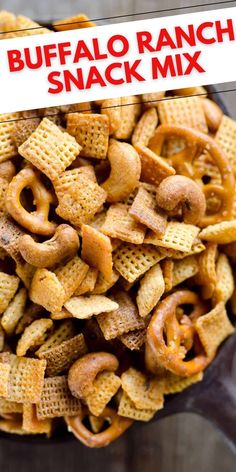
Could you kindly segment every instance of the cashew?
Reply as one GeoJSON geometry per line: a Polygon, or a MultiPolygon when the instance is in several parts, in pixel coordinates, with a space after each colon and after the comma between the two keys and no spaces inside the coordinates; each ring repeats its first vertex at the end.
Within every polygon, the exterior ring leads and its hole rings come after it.
{"type": "Polygon", "coordinates": [[[118,367],[119,363],[116,357],[112,354],[104,352],[98,352],[94,353],[90,353],[85,355],[76,361],[71,367],[68,374],[68,384],[72,394],[78,398],[85,399],[93,390],[93,383],[97,375],[101,372],[105,370],[112,371],[116,371],[118,367]]]}
{"type": "Polygon", "coordinates": [[[42,243],[37,242],[29,235],[23,235],[19,241],[19,249],[21,254],[25,260],[28,263],[39,268],[49,267],[59,262],[68,256],[74,256],[79,248],[79,239],[76,230],[66,224],[62,224],[57,227],[55,234],[52,238],[42,243]]]}
{"type": "Polygon", "coordinates": [[[109,202],[116,202],[121,201],[124,199],[137,187],[141,172],[141,165],[139,156],[135,149],[129,144],[111,139],[108,151],[108,157],[111,167],[111,172],[109,177],[101,186],[108,193],[107,200],[109,202]]]}
{"type": "Polygon", "coordinates": [[[204,195],[198,184],[189,178],[181,175],[175,175],[168,177],[161,182],[157,190],[157,195],[156,197],[158,206],[167,211],[177,214],[181,207],[182,209],[183,219],[185,223],[192,224],[198,224],[204,216],[206,209],[206,203],[204,195]]]}

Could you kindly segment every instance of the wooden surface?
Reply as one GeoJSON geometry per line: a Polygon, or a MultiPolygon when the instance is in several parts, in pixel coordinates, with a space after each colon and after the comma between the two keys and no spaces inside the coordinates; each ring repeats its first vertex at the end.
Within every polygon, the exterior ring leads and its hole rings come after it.
{"type": "MultiPolygon", "coordinates": [[[[106,449],[100,450],[89,450],[74,441],[62,443],[44,444],[4,441],[0,442],[0,470],[6,472],[65,472],[96,472],[113,470],[112,472],[205,472],[233,472],[235,468],[235,456],[218,432],[204,419],[192,414],[181,414],[164,419],[157,423],[137,425],[118,441],[106,449]]],[[[1,0],[1,7],[19,13],[27,15],[33,18],[45,20],[58,19],[64,16],[68,16],[80,11],[84,11],[92,18],[98,18],[167,8],[171,8],[199,3],[209,5],[207,0],[194,1],[170,0],[95,0],[88,2],[88,0],[1,0]]],[[[222,95],[233,117],[236,118],[236,92],[229,92],[222,95]]],[[[235,84],[218,85],[220,90],[224,89],[236,88],[235,84]]],[[[182,12],[204,10],[203,7],[196,9],[180,11],[182,12]]],[[[113,22],[116,20],[105,20],[101,23],[113,22]]],[[[142,17],[147,18],[152,15],[142,17]]]]}

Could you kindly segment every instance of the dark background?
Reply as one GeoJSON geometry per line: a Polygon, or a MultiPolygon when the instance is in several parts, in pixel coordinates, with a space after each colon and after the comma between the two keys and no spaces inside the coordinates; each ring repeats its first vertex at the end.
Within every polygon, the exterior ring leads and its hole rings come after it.
{"type": "MultiPolygon", "coordinates": [[[[215,430],[205,419],[192,414],[186,413],[167,418],[151,424],[138,424],[129,431],[120,439],[106,449],[96,450],[87,449],[75,440],[56,443],[26,441],[0,440],[0,471],[7,472],[60,472],[64,471],[77,472],[107,471],[118,472],[152,472],[156,471],[165,472],[231,472],[235,469],[236,457],[224,441],[220,433],[215,430]]],[[[224,7],[223,5],[209,7],[213,0],[158,0],[95,0],[91,1],[85,0],[3,0],[0,4],[0,8],[23,14],[38,20],[48,21],[65,17],[83,11],[94,19],[118,15],[201,4],[207,7],[202,7],[143,16],[144,19],[156,16],[199,11],[206,9],[224,7]]],[[[236,119],[236,92],[226,92],[221,94],[221,98],[225,101],[232,116],[236,119]]],[[[218,85],[218,90],[236,88],[236,83],[231,84],[218,85]]],[[[97,24],[130,20],[129,16],[127,19],[101,21],[97,24]]],[[[225,3],[225,7],[230,6],[236,6],[236,1],[232,3],[225,3]]],[[[138,15],[137,19],[143,18],[138,15]]]]}

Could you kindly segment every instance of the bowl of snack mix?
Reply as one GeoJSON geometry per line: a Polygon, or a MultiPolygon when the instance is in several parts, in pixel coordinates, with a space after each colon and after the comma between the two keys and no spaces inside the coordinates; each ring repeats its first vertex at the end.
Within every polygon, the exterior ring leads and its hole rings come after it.
{"type": "MultiPolygon", "coordinates": [[[[236,296],[234,270],[236,259],[236,202],[235,198],[236,152],[236,122],[227,116],[212,87],[193,87],[174,91],[153,93],[2,115],[0,125],[0,315],[0,429],[3,438],[10,434],[31,437],[59,437],[61,428],[65,428],[87,447],[101,447],[107,445],[120,436],[137,421],[146,422],[177,411],[209,411],[212,420],[220,426],[212,387],[219,402],[221,398],[226,421],[221,426],[232,442],[236,440],[233,426],[236,414],[236,394],[233,402],[222,391],[222,383],[211,373],[227,371],[226,365],[235,344],[233,319],[236,314],[236,296]]],[[[0,20],[3,38],[49,32],[46,27],[37,30],[38,25],[30,19],[1,11],[0,20]]],[[[94,26],[84,14],[53,24],[56,30],[77,28],[79,22],[84,26],[94,26]]]]}

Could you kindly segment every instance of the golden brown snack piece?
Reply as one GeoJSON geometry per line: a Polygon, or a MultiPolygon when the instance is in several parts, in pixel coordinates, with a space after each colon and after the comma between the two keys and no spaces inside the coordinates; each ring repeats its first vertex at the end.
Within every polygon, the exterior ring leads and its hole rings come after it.
{"type": "Polygon", "coordinates": [[[63,287],[56,275],[56,274],[46,269],[37,269],[34,275],[30,289],[29,296],[33,302],[42,306],[48,311],[58,311],[61,309],[65,299],[65,292],[63,287]]]}
{"type": "Polygon", "coordinates": [[[157,410],[162,408],[164,403],[163,390],[163,383],[162,381],[147,375],[140,371],[132,367],[127,370],[121,375],[121,382],[123,391],[128,395],[130,399],[134,404],[137,409],[144,409],[157,410]]]}
{"type": "Polygon", "coordinates": [[[69,320],[66,321],[62,322],[59,326],[48,338],[36,352],[35,354],[39,357],[41,358],[42,354],[50,349],[55,347],[61,345],[61,343],[74,337],[76,333],[76,331],[73,323],[69,320]]]}
{"type": "Polygon", "coordinates": [[[235,176],[236,174],[236,165],[235,156],[236,134],[236,121],[225,115],[224,115],[222,119],[219,127],[216,134],[215,139],[218,144],[221,148],[231,167],[235,176]]]}
{"type": "Polygon", "coordinates": [[[216,266],[216,282],[215,291],[213,295],[213,303],[216,304],[221,301],[222,301],[226,304],[233,294],[234,290],[234,282],[233,271],[228,258],[225,254],[220,254],[217,261],[216,266]]]}
{"type": "Polygon", "coordinates": [[[128,293],[120,291],[115,293],[114,298],[118,305],[117,309],[106,313],[102,313],[97,316],[97,320],[105,339],[110,340],[120,336],[126,333],[137,329],[141,329],[145,327],[145,321],[139,316],[138,311],[136,307],[128,293]]]}
{"type": "Polygon", "coordinates": [[[195,240],[198,235],[200,230],[197,226],[178,222],[174,221],[170,221],[167,225],[165,232],[163,236],[159,236],[155,233],[151,231],[148,232],[145,238],[145,244],[150,244],[162,248],[166,248],[175,250],[187,253],[191,251],[193,245],[195,240]]]}
{"type": "Polygon", "coordinates": [[[35,348],[39,346],[44,342],[46,335],[47,331],[52,328],[54,322],[50,319],[45,318],[41,318],[41,319],[33,321],[25,330],[19,340],[16,348],[16,352],[17,356],[25,356],[28,350],[35,348]]]}
{"type": "Polygon", "coordinates": [[[37,418],[36,409],[36,405],[28,403],[24,403],[23,408],[22,428],[26,433],[35,434],[46,434],[49,438],[51,433],[52,427],[52,421],[49,419],[40,420],[37,418]]]}
{"type": "Polygon", "coordinates": [[[116,139],[123,140],[129,140],[132,134],[134,128],[140,115],[141,111],[141,107],[140,98],[136,96],[130,96],[126,97],[121,97],[121,119],[119,128],[114,131],[113,135],[116,139]]]}
{"type": "Polygon", "coordinates": [[[98,374],[104,371],[114,372],[118,369],[119,363],[117,358],[112,354],[104,352],[98,352],[94,353],[89,353],[85,355],[76,361],[71,367],[68,374],[68,384],[72,394],[77,398],[86,399],[87,396],[93,392],[93,385],[94,381],[98,374]]]}
{"type": "Polygon", "coordinates": [[[82,147],[80,154],[82,156],[94,158],[99,159],[105,159],[107,155],[109,136],[109,120],[106,115],[94,114],[72,113],[68,115],[67,122],[67,130],[70,135],[75,137],[77,142],[82,147]]]}
{"type": "Polygon", "coordinates": [[[182,211],[183,221],[187,224],[200,224],[206,210],[206,203],[204,195],[199,185],[191,179],[187,177],[178,175],[168,177],[161,182],[157,190],[156,198],[158,206],[172,215],[178,215],[180,209],[182,211]]]}
{"type": "Polygon", "coordinates": [[[225,339],[235,331],[235,330],[228,318],[225,308],[224,303],[220,302],[209,312],[197,319],[195,324],[197,332],[207,355],[210,358],[214,357],[219,346],[223,341],[225,339]]]}
{"type": "Polygon", "coordinates": [[[24,402],[36,403],[40,401],[41,396],[43,388],[44,376],[45,371],[46,367],[46,361],[31,358],[23,357],[18,357],[12,354],[9,354],[10,373],[8,378],[6,399],[13,402],[26,403],[24,402]]]}
{"type": "Polygon", "coordinates": [[[27,298],[27,292],[25,288],[21,288],[10,303],[9,304],[4,312],[1,320],[1,324],[5,331],[8,335],[13,335],[14,332],[17,325],[19,321],[23,315],[26,302],[27,298]]]}
{"type": "MultiPolygon", "coordinates": [[[[81,170],[81,168],[69,170],[61,174],[54,182],[54,187],[58,198],[59,204],[55,212],[61,217],[71,222],[72,225],[79,227],[84,223],[89,223],[101,208],[106,199],[106,193],[97,183],[94,179],[91,179],[91,172],[81,170]]],[[[85,166],[82,169],[87,169],[85,166]]]]}
{"type": "Polygon", "coordinates": [[[161,267],[164,280],[165,284],[165,292],[167,292],[171,290],[173,286],[173,277],[174,261],[171,259],[166,259],[161,262],[161,267]]]}
{"type": "MultiPolygon", "coordinates": [[[[60,376],[56,377],[45,378],[41,397],[39,401],[36,406],[37,418],[40,420],[47,418],[63,417],[65,415],[70,415],[75,416],[79,414],[81,410],[81,405],[78,399],[72,396],[68,387],[67,382],[66,376],[60,376]]],[[[40,362],[47,362],[45,361],[37,361],[40,362]]]]}
{"type": "Polygon", "coordinates": [[[145,234],[145,227],[135,220],[129,212],[129,208],[126,204],[118,203],[110,206],[107,212],[105,221],[101,228],[101,232],[110,237],[120,239],[120,240],[135,244],[142,244],[144,240],[145,234]]]}
{"type": "Polygon", "coordinates": [[[223,113],[220,107],[213,101],[207,98],[203,98],[202,103],[203,108],[207,124],[209,128],[212,132],[216,132],[218,129],[220,125],[223,115],[223,113]]]}
{"type": "Polygon", "coordinates": [[[63,288],[65,293],[64,302],[68,300],[74,293],[78,287],[84,279],[89,269],[88,265],[84,263],[80,257],[76,255],[73,259],[69,260],[66,264],[60,265],[55,271],[58,280],[61,284],[63,288]]]}
{"type": "Polygon", "coordinates": [[[10,160],[9,160],[2,162],[0,165],[0,177],[5,180],[7,180],[7,181],[9,184],[16,173],[16,169],[12,161],[10,160]]]}
{"type": "Polygon", "coordinates": [[[6,251],[8,255],[14,259],[17,264],[22,264],[24,261],[20,253],[19,248],[19,243],[20,237],[24,235],[25,233],[22,228],[16,225],[11,219],[5,215],[0,218],[0,247],[6,251]]]}
{"type": "Polygon", "coordinates": [[[53,203],[53,197],[50,191],[48,191],[41,181],[37,172],[28,166],[27,168],[21,170],[12,180],[8,187],[6,199],[6,208],[8,212],[19,224],[33,233],[49,236],[53,235],[57,227],[56,223],[51,222],[48,220],[50,208],[50,204],[53,203]],[[33,194],[34,202],[36,206],[36,211],[27,211],[23,206],[21,202],[21,194],[25,188],[30,188],[33,194]]]}
{"type": "Polygon", "coordinates": [[[199,349],[195,344],[195,340],[194,336],[195,330],[193,322],[204,314],[204,307],[199,298],[194,292],[185,290],[177,291],[165,298],[156,309],[148,327],[147,332],[146,350],[148,356],[148,351],[155,353],[156,363],[178,375],[187,377],[195,374],[206,368],[212,358],[204,352],[203,346],[199,349]],[[177,318],[177,308],[185,304],[193,305],[193,309],[190,316],[183,314],[181,318],[177,318]],[[194,357],[190,360],[185,360],[185,356],[190,349],[196,349],[194,357]],[[164,337],[164,331],[166,335],[166,340],[164,337]]]}
{"type": "Polygon", "coordinates": [[[216,270],[217,246],[218,245],[214,243],[210,242],[206,244],[206,249],[199,255],[198,260],[199,271],[197,275],[197,281],[202,287],[202,295],[204,299],[211,298],[215,289],[217,279],[216,270]]]}
{"type": "Polygon", "coordinates": [[[198,383],[196,382],[202,381],[203,377],[203,372],[199,372],[199,373],[189,377],[185,377],[177,376],[174,374],[170,372],[166,372],[164,379],[164,393],[169,395],[170,394],[174,394],[180,392],[181,392],[193,384],[198,383]]]}
{"type": "Polygon", "coordinates": [[[111,139],[108,150],[108,157],[111,167],[111,172],[108,179],[102,184],[102,188],[107,192],[107,201],[112,203],[124,200],[137,186],[139,181],[141,170],[140,159],[135,149],[129,144],[111,139]]]}
{"type": "Polygon", "coordinates": [[[22,420],[17,415],[13,415],[10,419],[0,419],[0,431],[10,434],[24,435],[28,434],[27,432],[23,430],[22,425],[22,420]]]}
{"type": "Polygon", "coordinates": [[[205,228],[200,232],[199,237],[203,240],[213,242],[220,244],[229,244],[227,243],[235,242],[236,238],[236,221],[235,219],[231,221],[223,221],[219,223],[213,224],[215,225],[210,225],[205,228]]]}
{"type": "Polygon", "coordinates": [[[80,13],[79,14],[63,19],[55,21],[52,23],[55,30],[60,31],[64,31],[84,28],[91,27],[95,26],[95,23],[90,20],[89,19],[86,14],[80,13]]]}
{"type": "Polygon", "coordinates": [[[106,446],[123,434],[132,424],[134,422],[117,414],[116,411],[110,408],[106,408],[100,417],[109,421],[110,425],[105,431],[95,434],[91,433],[83,424],[83,420],[87,414],[87,411],[84,409],[80,415],[76,417],[65,417],[66,422],[69,430],[85,445],[89,447],[98,448],[106,446]]]}
{"type": "Polygon", "coordinates": [[[112,279],[112,269],[113,265],[112,256],[112,247],[110,238],[94,228],[88,225],[82,225],[82,249],[81,256],[86,263],[100,271],[103,275],[106,280],[109,281],[112,279]]]}
{"type": "Polygon", "coordinates": [[[105,421],[103,418],[94,416],[95,415],[89,415],[89,421],[92,432],[97,434],[98,433],[102,431],[105,421]]]}
{"type": "Polygon", "coordinates": [[[120,401],[118,410],[118,414],[122,417],[123,417],[138,421],[142,421],[146,422],[151,420],[156,412],[156,409],[147,409],[143,408],[141,409],[137,408],[128,395],[123,390],[122,395],[120,401]]]}
{"type": "Polygon", "coordinates": [[[31,118],[27,117],[25,120],[21,117],[19,121],[16,121],[12,135],[14,141],[17,148],[21,146],[30,136],[36,129],[39,125],[41,120],[40,118],[37,118],[37,112],[35,112],[35,117],[31,118]]]}
{"type": "Polygon", "coordinates": [[[7,308],[11,300],[14,296],[18,288],[20,282],[19,278],[13,275],[9,275],[3,272],[0,272],[0,313],[2,314],[7,308]]]}
{"type": "Polygon", "coordinates": [[[39,268],[52,266],[69,256],[71,257],[75,255],[79,247],[79,239],[76,231],[68,225],[63,224],[58,226],[53,237],[43,243],[37,243],[30,235],[25,235],[19,239],[19,249],[23,258],[30,264],[39,268]]]}
{"type": "Polygon", "coordinates": [[[119,339],[124,345],[126,347],[130,350],[133,351],[138,351],[141,349],[145,342],[146,334],[146,329],[140,329],[138,330],[130,331],[120,336],[119,339]]]}
{"type": "Polygon", "coordinates": [[[159,185],[160,182],[167,177],[175,174],[175,169],[170,165],[162,158],[157,155],[150,149],[147,147],[139,145],[134,146],[137,151],[141,161],[141,180],[148,183],[155,185],[159,185]]]}
{"type": "Polygon", "coordinates": [[[14,414],[14,413],[21,414],[23,409],[23,407],[22,403],[14,402],[4,399],[6,398],[1,398],[0,401],[0,416],[14,414]]]}
{"type": "Polygon", "coordinates": [[[121,116],[122,112],[121,103],[121,99],[119,96],[118,98],[108,99],[106,99],[102,101],[101,110],[101,114],[107,115],[109,119],[109,128],[110,134],[113,134],[120,127],[121,123],[121,116]]]}
{"type": "Polygon", "coordinates": [[[159,235],[163,235],[165,231],[167,223],[167,218],[165,214],[161,210],[157,209],[156,200],[156,187],[149,184],[144,185],[146,186],[140,186],[132,204],[131,205],[129,212],[136,220],[149,228],[159,235]]]}
{"type": "MultiPolygon", "coordinates": [[[[3,32],[7,32],[14,29],[16,18],[14,14],[5,10],[1,10],[0,13],[0,31],[3,32]]],[[[4,38],[6,36],[4,35],[0,35],[4,38]]]]}
{"type": "Polygon", "coordinates": [[[159,101],[164,98],[165,94],[165,91],[162,91],[158,92],[154,92],[142,94],[142,101],[146,109],[147,108],[155,107],[157,106],[159,101]]]}
{"type": "Polygon", "coordinates": [[[152,246],[147,244],[140,246],[124,243],[115,251],[114,256],[114,264],[115,268],[128,282],[132,283],[139,279],[143,274],[164,257],[159,250],[152,246]]]}
{"type": "Polygon", "coordinates": [[[12,135],[14,131],[15,120],[19,119],[20,115],[19,113],[8,113],[6,114],[0,114],[0,163],[4,162],[13,157],[17,156],[18,152],[12,135]]]}
{"type": "Polygon", "coordinates": [[[74,296],[78,296],[90,293],[94,290],[98,276],[98,270],[94,268],[89,268],[89,269],[85,277],[80,284],[76,290],[74,294],[74,296]]]}
{"type": "Polygon", "coordinates": [[[44,118],[36,129],[24,143],[19,148],[19,152],[23,157],[29,161],[49,178],[53,181],[55,179],[69,166],[78,155],[81,149],[74,137],[63,131],[51,121],[46,118],[44,118]]]}
{"type": "Polygon", "coordinates": [[[165,288],[165,284],[161,268],[159,264],[154,265],[144,276],[141,280],[139,289],[138,291],[136,300],[140,317],[146,317],[150,313],[157,304],[164,292],[165,288]]]}
{"type": "Polygon", "coordinates": [[[186,280],[196,275],[197,274],[199,269],[197,260],[195,256],[194,255],[190,255],[181,260],[177,261],[175,261],[173,269],[173,279],[172,286],[175,287],[175,286],[180,284],[186,280]]]}
{"type": "Polygon", "coordinates": [[[53,346],[45,350],[45,348],[39,355],[40,359],[44,359],[47,361],[47,365],[46,372],[47,376],[52,377],[56,376],[68,370],[71,365],[80,357],[87,353],[87,346],[86,346],[83,334],[79,334],[66,340],[55,346],[53,346]]]}
{"type": "Polygon", "coordinates": [[[44,309],[39,305],[33,304],[35,303],[30,302],[24,311],[23,315],[20,320],[16,327],[15,332],[17,334],[22,334],[27,326],[28,326],[36,319],[40,317],[44,313],[44,309]]]}
{"type": "Polygon", "coordinates": [[[6,194],[8,189],[9,184],[7,180],[0,177],[0,217],[4,216],[6,212],[5,203],[6,194]]]}
{"type": "Polygon", "coordinates": [[[16,266],[16,273],[20,279],[23,283],[25,287],[29,290],[32,280],[36,270],[36,267],[33,266],[24,261],[25,262],[19,263],[16,266]]]}
{"type": "Polygon", "coordinates": [[[0,354],[3,351],[5,343],[5,336],[4,331],[0,325],[0,354]]]}
{"type": "MultiPolygon", "coordinates": [[[[0,361],[0,373],[1,377],[0,388],[0,396],[3,397],[7,397],[8,393],[8,382],[10,374],[11,367],[10,364],[3,362],[0,361]]],[[[1,412],[0,410],[0,414],[1,416],[1,412]]]]}
{"type": "Polygon", "coordinates": [[[91,295],[85,296],[73,297],[66,302],[65,302],[64,306],[71,316],[75,318],[82,319],[87,319],[92,317],[92,316],[116,310],[118,308],[118,304],[104,295],[91,295]]]}
{"type": "Polygon", "coordinates": [[[104,278],[103,274],[100,271],[94,288],[92,292],[92,294],[103,294],[106,292],[115,285],[119,278],[119,274],[115,271],[113,269],[111,278],[108,282],[108,280],[104,278]]]}
{"type": "Polygon", "coordinates": [[[93,391],[86,396],[86,403],[90,412],[94,415],[98,416],[101,415],[107,405],[117,392],[120,387],[121,383],[120,377],[119,377],[112,372],[104,371],[97,375],[93,383],[93,391]]]}
{"type": "Polygon", "coordinates": [[[148,143],[150,139],[153,135],[158,123],[158,117],[156,109],[153,106],[146,111],[144,112],[136,126],[133,133],[132,138],[132,145],[134,146],[138,145],[143,146],[148,146],[148,143]]]}
{"type": "Polygon", "coordinates": [[[157,107],[161,123],[168,124],[181,125],[192,128],[196,129],[205,133],[207,133],[208,129],[203,109],[202,103],[202,99],[198,97],[184,97],[180,99],[176,98],[166,99],[159,102],[157,107]]]}

